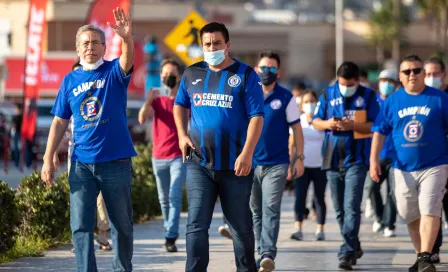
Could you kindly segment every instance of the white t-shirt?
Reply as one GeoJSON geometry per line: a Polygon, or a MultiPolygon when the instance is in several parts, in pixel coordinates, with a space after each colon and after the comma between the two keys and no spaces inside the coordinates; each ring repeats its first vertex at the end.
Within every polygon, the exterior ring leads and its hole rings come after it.
{"type": "MultiPolygon", "coordinates": [[[[317,168],[322,167],[322,162],[323,160],[321,152],[325,134],[325,132],[314,129],[312,125],[307,122],[306,114],[302,114],[302,116],[300,117],[303,134],[304,140],[304,154],[305,158],[304,162],[304,166],[310,168],[317,168]]],[[[290,132],[292,135],[292,128],[290,132]]]]}

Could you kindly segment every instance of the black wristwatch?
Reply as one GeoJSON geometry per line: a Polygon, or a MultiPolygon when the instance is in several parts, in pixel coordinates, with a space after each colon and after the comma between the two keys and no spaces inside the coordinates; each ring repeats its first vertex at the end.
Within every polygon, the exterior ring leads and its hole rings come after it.
{"type": "Polygon", "coordinates": [[[298,160],[304,161],[305,157],[304,154],[298,154],[300,155],[296,155],[296,159],[300,159],[298,160]]]}

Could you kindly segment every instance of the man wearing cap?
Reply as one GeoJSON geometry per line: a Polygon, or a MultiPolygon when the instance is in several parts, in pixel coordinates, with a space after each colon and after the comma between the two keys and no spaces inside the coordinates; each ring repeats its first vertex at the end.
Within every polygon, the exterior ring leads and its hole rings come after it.
{"type": "MultiPolygon", "coordinates": [[[[393,187],[394,185],[392,171],[390,171],[395,154],[391,134],[386,139],[384,146],[380,154],[381,175],[378,183],[376,182],[370,177],[370,173],[366,174],[365,191],[367,198],[370,198],[376,214],[376,219],[372,228],[373,232],[383,231],[385,237],[391,237],[395,236],[396,206],[393,194],[393,187]],[[381,187],[381,184],[386,180],[387,182],[387,196],[386,203],[385,206],[380,191],[381,187]]],[[[377,94],[377,98],[380,108],[382,107],[388,96],[396,90],[398,85],[397,72],[390,70],[383,70],[379,76],[379,91],[377,94]]]]}

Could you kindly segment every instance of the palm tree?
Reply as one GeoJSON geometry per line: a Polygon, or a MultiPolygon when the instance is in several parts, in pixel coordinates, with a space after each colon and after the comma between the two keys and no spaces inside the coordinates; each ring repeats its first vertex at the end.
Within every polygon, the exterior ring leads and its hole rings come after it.
{"type": "Polygon", "coordinates": [[[400,10],[400,14],[398,22],[395,22],[393,10],[394,3],[393,0],[388,0],[382,4],[380,9],[372,11],[369,21],[371,32],[369,39],[376,48],[377,54],[377,61],[380,66],[383,62],[385,57],[386,52],[390,53],[392,50],[392,44],[394,40],[404,41],[406,38],[400,30],[401,28],[409,23],[409,18],[407,9],[401,4],[400,10]]]}
{"type": "Polygon", "coordinates": [[[426,19],[433,33],[433,40],[436,46],[437,53],[441,55],[445,55],[446,48],[448,45],[448,33],[447,35],[448,27],[448,0],[417,0],[417,4],[421,12],[426,19]]]}

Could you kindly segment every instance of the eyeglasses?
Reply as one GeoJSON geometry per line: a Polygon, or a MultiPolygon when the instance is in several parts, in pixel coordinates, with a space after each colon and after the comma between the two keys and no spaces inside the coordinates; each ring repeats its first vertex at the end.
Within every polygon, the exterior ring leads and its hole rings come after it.
{"type": "Polygon", "coordinates": [[[262,70],[264,72],[269,72],[276,73],[278,72],[278,68],[276,67],[272,67],[262,66],[258,68],[260,68],[260,70],[262,70]]]}
{"type": "Polygon", "coordinates": [[[407,76],[411,75],[411,71],[414,75],[417,75],[421,73],[423,69],[421,68],[415,68],[413,69],[409,69],[401,71],[401,73],[402,73],[407,76]]]}
{"type": "Polygon", "coordinates": [[[95,40],[91,42],[85,42],[80,45],[84,48],[88,48],[91,43],[92,47],[102,44],[103,45],[106,43],[103,43],[97,40],[95,40]]]}

